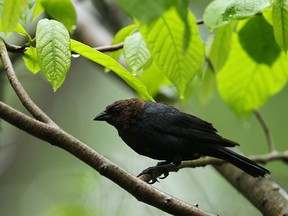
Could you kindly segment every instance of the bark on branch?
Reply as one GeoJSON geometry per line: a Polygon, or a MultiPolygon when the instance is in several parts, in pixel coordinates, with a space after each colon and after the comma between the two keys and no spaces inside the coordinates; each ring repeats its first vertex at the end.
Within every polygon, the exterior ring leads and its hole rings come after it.
{"type": "Polygon", "coordinates": [[[229,164],[224,164],[221,166],[215,166],[216,169],[240,192],[258,209],[262,212],[263,215],[268,216],[272,216],[281,215],[283,216],[288,215],[288,195],[286,191],[281,188],[278,184],[268,178],[254,178],[249,176],[238,169],[236,169],[229,164]]]}

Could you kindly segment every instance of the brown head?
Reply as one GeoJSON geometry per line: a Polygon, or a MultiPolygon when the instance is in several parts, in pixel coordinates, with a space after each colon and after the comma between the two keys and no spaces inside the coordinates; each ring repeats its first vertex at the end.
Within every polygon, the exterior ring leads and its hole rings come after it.
{"type": "Polygon", "coordinates": [[[110,105],[106,107],[106,109],[95,117],[94,120],[99,121],[105,121],[110,124],[114,126],[118,129],[124,129],[128,127],[134,123],[137,119],[137,117],[144,107],[146,102],[144,100],[136,98],[132,98],[132,99],[121,100],[117,101],[110,105]]]}

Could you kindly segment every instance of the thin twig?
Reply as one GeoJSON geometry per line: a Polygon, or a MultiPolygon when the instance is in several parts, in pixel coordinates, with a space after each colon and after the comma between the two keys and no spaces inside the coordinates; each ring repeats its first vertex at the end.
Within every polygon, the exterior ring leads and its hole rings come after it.
{"type": "Polygon", "coordinates": [[[250,159],[256,162],[265,164],[266,163],[270,161],[277,160],[282,160],[286,162],[287,160],[288,162],[288,151],[281,152],[275,151],[274,151],[267,153],[267,154],[251,156],[250,159]]]}
{"type": "MultiPolygon", "coordinates": [[[[267,177],[263,178],[256,178],[252,177],[241,170],[230,164],[222,160],[214,158],[209,157],[205,157],[200,159],[189,161],[182,162],[179,166],[175,168],[169,169],[169,172],[176,172],[184,168],[191,167],[189,168],[202,167],[208,165],[213,165],[220,174],[224,177],[250,201],[254,205],[265,215],[286,215],[288,211],[288,196],[287,192],[274,182],[267,177]]],[[[251,157],[251,159],[263,163],[274,160],[282,160],[286,161],[288,158],[288,151],[283,152],[272,152],[268,154],[251,157]]],[[[151,178],[150,174],[145,174],[139,178],[146,182],[150,182],[151,178]]],[[[159,173],[153,173],[154,178],[155,178],[154,174],[160,175],[164,174],[159,171],[159,173]]]]}
{"type": "Polygon", "coordinates": [[[4,42],[2,38],[0,38],[0,56],[3,63],[6,74],[10,82],[12,87],[23,105],[31,114],[33,116],[38,120],[45,123],[56,124],[33,102],[27,93],[24,89],[22,85],[19,81],[17,77],[10,59],[4,42]]]}
{"type": "MultiPolygon", "coordinates": [[[[123,42],[116,44],[112,45],[108,45],[97,47],[93,48],[101,52],[107,52],[116,51],[123,48],[124,42],[123,42]]],[[[26,52],[25,51],[29,48],[25,45],[21,46],[13,45],[7,43],[2,39],[4,42],[6,47],[9,52],[20,53],[26,52]]],[[[201,25],[204,24],[204,20],[201,18],[196,21],[197,25],[201,25]]]]}
{"type": "Polygon", "coordinates": [[[273,139],[273,137],[269,129],[267,124],[262,116],[259,111],[260,110],[254,110],[254,114],[257,119],[261,125],[263,129],[268,142],[269,153],[270,152],[276,151],[275,150],[275,145],[273,139]]]}
{"type": "Polygon", "coordinates": [[[112,45],[109,45],[93,48],[101,52],[105,52],[116,51],[123,48],[124,43],[122,41],[121,43],[112,45]]]}
{"type": "MultiPolygon", "coordinates": [[[[165,171],[172,172],[177,172],[182,169],[187,168],[191,168],[204,167],[208,165],[221,165],[227,163],[226,161],[219,159],[211,157],[204,157],[199,159],[187,161],[183,161],[179,166],[166,169],[165,171]]],[[[266,163],[271,161],[278,160],[288,161],[288,151],[281,152],[275,151],[265,154],[248,157],[252,160],[259,163],[266,164],[266,163]]],[[[151,180],[151,176],[146,174],[140,177],[143,181],[148,182],[151,180]]],[[[159,170],[159,172],[157,172],[153,173],[155,178],[157,175],[158,177],[162,175],[163,174],[163,170],[159,170]]]]}
{"type": "Polygon", "coordinates": [[[199,25],[204,24],[204,20],[202,19],[198,19],[196,23],[198,24],[196,25],[199,25]]]}
{"type": "MultiPolygon", "coordinates": [[[[120,43],[111,45],[107,45],[98,47],[93,48],[101,52],[107,52],[116,51],[123,48],[124,42],[122,42],[120,43]]],[[[8,44],[7,42],[2,39],[6,47],[7,51],[15,53],[21,53],[25,52],[28,48],[26,45],[20,46],[8,44]]]]}
{"type": "MultiPolygon", "coordinates": [[[[178,166],[171,167],[164,170],[162,169],[157,170],[157,169],[153,171],[153,177],[156,178],[160,177],[162,175],[166,172],[177,172],[182,169],[187,168],[193,168],[204,167],[208,165],[220,165],[226,163],[224,160],[219,159],[211,157],[205,157],[198,159],[194,160],[184,161],[178,166]]],[[[152,180],[152,176],[149,174],[144,174],[139,176],[140,179],[148,183],[149,182],[152,180]]]]}

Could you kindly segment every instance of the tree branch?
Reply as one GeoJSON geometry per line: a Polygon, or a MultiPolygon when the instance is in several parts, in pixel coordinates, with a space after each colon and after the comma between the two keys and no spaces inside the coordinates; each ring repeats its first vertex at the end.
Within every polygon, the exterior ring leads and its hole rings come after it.
{"type": "Polygon", "coordinates": [[[270,216],[283,215],[288,215],[288,195],[286,191],[281,188],[278,184],[268,178],[254,178],[250,176],[238,169],[237,169],[230,164],[224,164],[220,166],[215,166],[218,172],[223,176],[240,192],[258,209],[262,212],[263,215],[270,216]]]}
{"type": "MultiPolygon", "coordinates": [[[[234,166],[220,159],[210,157],[206,157],[200,159],[182,162],[179,166],[167,170],[170,172],[177,172],[181,169],[186,168],[190,168],[203,167],[207,165],[211,165],[224,177],[240,192],[257,208],[265,215],[284,215],[288,213],[288,196],[287,192],[282,189],[277,183],[268,178],[256,178],[252,177],[234,166]]],[[[288,151],[280,153],[281,152],[272,152],[268,154],[251,157],[251,159],[261,163],[265,163],[269,161],[276,160],[288,160],[288,151]]],[[[152,178],[149,174],[145,174],[139,177],[144,181],[150,182],[152,178]]],[[[163,170],[158,170],[152,174],[155,176],[160,176],[163,174],[163,170]]]]}
{"type": "Polygon", "coordinates": [[[4,66],[5,71],[12,87],[23,105],[37,120],[47,123],[54,124],[52,120],[33,102],[19,81],[17,77],[11,62],[6,48],[5,43],[1,37],[0,40],[0,56],[4,66]]]}
{"type": "MultiPolygon", "coordinates": [[[[95,50],[102,52],[109,52],[116,51],[123,48],[124,42],[121,42],[121,43],[110,45],[101,46],[97,47],[94,47],[95,50]]],[[[7,43],[2,39],[3,42],[7,50],[7,51],[15,53],[21,53],[25,52],[28,48],[26,45],[20,46],[12,45],[7,43]]]]}
{"type": "MultiPolygon", "coordinates": [[[[182,162],[177,168],[178,169],[174,169],[176,172],[181,169],[186,168],[190,168],[203,167],[207,165],[221,165],[227,163],[226,161],[219,159],[211,157],[203,157],[205,158],[196,159],[198,160],[186,161],[182,162]]],[[[287,161],[288,159],[288,151],[281,152],[275,151],[265,154],[248,157],[252,160],[259,163],[265,164],[268,162],[276,160],[280,160],[287,161]]]]}
{"type": "Polygon", "coordinates": [[[278,160],[288,161],[288,151],[280,152],[279,152],[275,150],[276,151],[273,151],[267,154],[259,155],[250,157],[250,159],[256,162],[265,164],[266,163],[269,161],[278,160]]]}
{"type": "Polygon", "coordinates": [[[261,125],[262,127],[268,142],[268,146],[269,152],[271,152],[275,151],[275,145],[273,139],[273,137],[271,133],[267,124],[262,116],[258,110],[254,110],[254,114],[257,119],[261,125]]]}
{"type": "Polygon", "coordinates": [[[204,212],[197,208],[162,192],[158,190],[127,172],[116,165],[85,144],[75,138],[61,129],[53,125],[44,123],[36,120],[16,110],[2,102],[0,102],[0,117],[11,124],[38,138],[48,142],[65,150],[78,158],[115,183],[133,195],[138,200],[153,206],[173,215],[181,215],[185,216],[188,215],[211,216],[214,214],[204,212]]]}

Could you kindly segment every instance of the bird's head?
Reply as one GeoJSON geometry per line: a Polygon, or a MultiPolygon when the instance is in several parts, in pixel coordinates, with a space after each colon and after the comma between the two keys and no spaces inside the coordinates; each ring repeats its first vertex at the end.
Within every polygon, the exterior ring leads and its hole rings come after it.
{"type": "Polygon", "coordinates": [[[121,129],[129,127],[135,123],[139,117],[139,114],[142,112],[146,102],[140,99],[136,98],[132,98],[132,99],[121,100],[117,101],[110,105],[105,108],[107,109],[97,115],[94,119],[94,120],[99,121],[105,121],[110,124],[114,126],[118,129],[121,129]]]}

